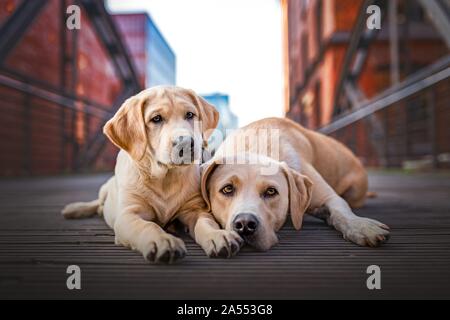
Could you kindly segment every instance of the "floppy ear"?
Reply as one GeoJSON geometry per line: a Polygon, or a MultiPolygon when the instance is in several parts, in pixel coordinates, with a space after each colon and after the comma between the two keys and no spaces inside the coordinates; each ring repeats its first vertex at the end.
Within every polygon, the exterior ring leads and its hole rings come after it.
{"type": "Polygon", "coordinates": [[[288,182],[289,192],[289,208],[292,222],[296,230],[300,230],[302,225],[304,213],[310,205],[312,193],[312,188],[313,184],[311,180],[307,177],[290,168],[287,164],[283,163],[282,168],[286,177],[288,182]]]}
{"type": "Polygon", "coordinates": [[[218,124],[219,118],[219,113],[214,106],[209,103],[203,98],[195,93],[195,92],[191,90],[187,90],[188,95],[193,101],[199,112],[199,116],[202,123],[202,131],[204,136],[204,140],[207,141],[209,137],[212,133],[212,130],[216,128],[218,124]]]}
{"type": "Polygon", "coordinates": [[[134,96],[125,101],[114,116],[106,123],[103,129],[104,134],[108,137],[110,141],[120,148],[124,150],[136,161],[142,160],[147,146],[147,138],[143,113],[144,111],[145,98],[134,96]]]}
{"type": "Polygon", "coordinates": [[[211,209],[211,205],[208,192],[207,186],[208,180],[214,169],[216,169],[219,164],[219,160],[212,159],[201,166],[201,193],[204,200],[207,205],[207,211],[209,212],[211,209]]]}

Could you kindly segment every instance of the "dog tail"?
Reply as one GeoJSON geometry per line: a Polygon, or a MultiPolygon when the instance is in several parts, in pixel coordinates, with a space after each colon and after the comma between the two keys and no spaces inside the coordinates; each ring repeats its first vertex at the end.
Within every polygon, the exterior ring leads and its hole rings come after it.
{"type": "Polygon", "coordinates": [[[100,207],[100,201],[101,200],[97,199],[89,202],[77,202],[66,205],[61,212],[63,216],[67,219],[77,219],[90,217],[94,215],[99,213],[98,210],[100,207]]]}
{"type": "Polygon", "coordinates": [[[86,218],[91,217],[97,214],[102,216],[103,212],[104,204],[106,200],[108,192],[108,185],[109,181],[103,185],[100,189],[99,194],[99,198],[95,200],[88,202],[77,202],[66,205],[60,213],[67,219],[75,219],[86,218]]]}
{"type": "Polygon", "coordinates": [[[372,191],[368,191],[366,194],[366,197],[369,198],[375,198],[379,195],[377,193],[372,191]]]}

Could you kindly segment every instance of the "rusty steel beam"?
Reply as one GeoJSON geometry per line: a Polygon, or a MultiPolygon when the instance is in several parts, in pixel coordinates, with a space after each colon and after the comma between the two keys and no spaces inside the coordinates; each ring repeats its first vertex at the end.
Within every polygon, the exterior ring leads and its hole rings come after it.
{"type": "Polygon", "coordinates": [[[337,32],[330,37],[326,42],[320,44],[319,52],[317,56],[308,66],[304,73],[304,80],[301,84],[297,84],[294,89],[290,96],[289,102],[290,106],[294,105],[297,101],[299,96],[303,93],[310,83],[314,73],[317,68],[323,60],[325,52],[330,46],[338,44],[347,43],[350,37],[350,33],[346,32],[337,32]]]}
{"type": "MultiPolygon", "coordinates": [[[[116,99],[110,112],[113,113],[118,109],[125,99],[141,90],[136,70],[123,41],[111,17],[105,8],[103,1],[77,0],[84,8],[88,15],[90,20],[94,26],[96,32],[107,51],[111,59],[117,73],[122,81],[124,88],[122,92],[116,99]]],[[[78,170],[85,168],[95,162],[98,157],[105,146],[107,141],[103,134],[102,126],[100,126],[92,138],[86,143],[86,147],[81,150],[75,161],[75,169],[78,170]]]]}
{"type": "Polygon", "coordinates": [[[103,1],[82,0],[78,0],[79,2],[84,8],[99,37],[107,50],[112,60],[114,66],[118,74],[126,86],[133,88],[136,93],[141,89],[139,83],[138,77],[133,63],[118,31],[110,15],[104,6],[103,1]]]}
{"type": "Polygon", "coordinates": [[[96,108],[105,111],[109,111],[109,106],[104,105],[85,97],[77,96],[66,90],[62,90],[61,86],[56,86],[49,83],[40,79],[30,77],[25,74],[20,73],[10,68],[4,67],[0,67],[0,74],[9,80],[5,82],[5,86],[9,86],[8,83],[14,83],[21,82],[30,86],[37,89],[57,95],[81,102],[85,104],[96,108]]]}
{"type": "Polygon", "coordinates": [[[403,99],[427,88],[437,83],[450,77],[450,55],[447,56],[439,60],[432,65],[417,72],[398,84],[390,88],[371,99],[358,105],[355,110],[342,116],[330,124],[322,127],[319,131],[325,134],[330,134],[351,124],[373,114],[378,111],[383,109],[403,99]]]}
{"type": "Polygon", "coordinates": [[[417,0],[428,14],[430,16],[430,20],[445,42],[448,48],[450,48],[450,16],[449,12],[450,10],[450,6],[447,1],[425,0],[417,0]]]}
{"type": "Polygon", "coordinates": [[[21,5],[16,9],[12,15],[3,25],[0,29],[0,66],[11,51],[16,45],[31,25],[36,17],[38,16],[47,3],[47,0],[35,0],[31,1],[22,1],[21,5]]]}
{"type": "Polygon", "coordinates": [[[359,13],[351,34],[348,46],[344,58],[341,70],[334,94],[333,111],[333,117],[337,116],[342,111],[340,103],[342,94],[346,92],[345,88],[349,80],[356,85],[358,79],[366,60],[368,53],[368,47],[375,38],[379,31],[378,29],[370,30],[366,28],[367,14],[366,15],[367,8],[371,5],[378,5],[382,10],[383,15],[385,3],[379,0],[365,0],[361,5],[359,13]]]}
{"type": "Polygon", "coordinates": [[[333,117],[339,113],[340,96],[343,91],[344,85],[348,77],[353,57],[357,49],[360,42],[366,26],[366,11],[369,6],[375,3],[375,0],[365,0],[361,5],[358,16],[351,34],[349,43],[344,58],[340,74],[335,91],[334,97],[333,110],[333,117]]]}
{"type": "Polygon", "coordinates": [[[366,98],[364,94],[358,87],[355,83],[351,81],[347,81],[344,85],[344,90],[347,97],[349,99],[353,109],[357,108],[361,103],[362,101],[366,100],[366,98]]]}
{"type": "MultiPolygon", "coordinates": [[[[11,78],[5,75],[0,74],[0,85],[2,85],[42,99],[56,104],[70,109],[75,109],[74,105],[78,100],[71,97],[46,90],[25,82],[11,78]]],[[[99,118],[106,119],[111,117],[112,113],[110,112],[91,105],[86,105],[86,112],[90,114],[99,118]]]]}

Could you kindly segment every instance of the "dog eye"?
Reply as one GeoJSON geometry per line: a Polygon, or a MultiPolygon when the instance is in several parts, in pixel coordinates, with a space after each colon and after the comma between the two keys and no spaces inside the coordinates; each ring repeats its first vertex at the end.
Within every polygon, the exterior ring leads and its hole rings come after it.
{"type": "Polygon", "coordinates": [[[186,119],[189,119],[187,120],[192,119],[196,116],[195,115],[193,112],[187,112],[186,115],[186,119]]]}
{"type": "Polygon", "coordinates": [[[278,194],[278,192],[274,187],[271,187],[267,188],[263,195],[264,195],[264,197],[268,198],[273,197],[278,194]]]}
{"type": "Polygon", "coordinates": [[[159,123],[163,121],[163,118],[159,115],[156,116],[151,119],[151,121],[154,123],[159,123]]]}
{"type": "Polygon", "coordinates": [[[225,195],[229,196],[233,194],[235,190],[233,185],[230,184],[225,186],[221,189],[221,193],[225,195]]]}

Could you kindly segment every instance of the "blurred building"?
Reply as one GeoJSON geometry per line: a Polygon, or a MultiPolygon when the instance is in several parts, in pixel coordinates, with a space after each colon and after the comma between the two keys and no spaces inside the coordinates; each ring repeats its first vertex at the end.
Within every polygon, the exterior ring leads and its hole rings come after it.
{"type": "Polygon", "coordinates": [[[202,95],[203,98],[211,104],[214,105],[220,114],[220,119],[218,129],[224,132],[228,129],[236,129],[238,126],[238,119],[236,115],[231,111],[229,103],[229,96],[225,94],[217,93],[202,95]]]}
{"type": "Polygon", "coordinates": [[[36,0],[30,1],[0,0],[0,111],[4,116],[0,117],[0,175],[53,174],[86,170],[111,170],[114,166],[117,149],[105,139],[102,130],[104,124],[128,97],[145,87],[161,84],[175,84],[175,55],[155,25],[147,14],[121,15],[111,16],[104,7],[103,1],[81,0],[36,0]],[[81,28],[71,30],[65,25],[69,15],[66,11],[70,5],[77,5],[80,9],[81,28]]]}
{"type": "Polygon", "coordinates": [[[107,142],[102,132],[102,127],[127,97],[139,91],[140,87],[135,69],[112,19],[105,9],[102,1],[36,0],[30,1],[0,0],[0,114],[0,175],[53,174],[76,171],[85,169],[96,170],[113,169],[117,149],[107,142]],[[77,4],[81,10],[81,30],[66,28],[67,6],[77,4]]]}
{"type": "Polygon", "coordinates": [[[219,146],[222,141],[226,136],[228,130],[232,130],[238,128],[238,118],[231,110],[229,104],[229,96],[224,94],[218,93],[211,93],[213,94],[202,95],[203,98],[211,104],[215,106],[218,111],[220,115],[219,123],[217,129],[221,131],[222,136],[221,137],[216,134],[212,136],[209,142],[211,149],[215,149],[219,146]]]}
{"type": "Polygon", "coordinates": [[[344,0],[282,0],[285,37],[285,78],[286,116],[309,128],[320,130],[337,138],[354,150],[367,165],[401,166],[413,161],[425,161],[434,166],[446,166],[450,147],[450,130],[448,124],[450,119],[449,44],[448,25],[448,8],[445,1],[399,0],[380,1],[344,0]],[[377,5],[381,14],[381,29],[368,29],[366,20],[372,15],[366,11],[370,5],[377,5]],[[434,79],[430,83],[425,79],[434,79]]]}
{"type": "Polygon", "coordinates": [[[113,17],[125,42],[136,67],[139,77],[140,83],[142,87],[150,87],[158,85],[175,85],[176,79],[176,59],[174,53],[165,39],[153,21],[147,13],[135,13],[133,14],[114,14],[113,17]]]}

